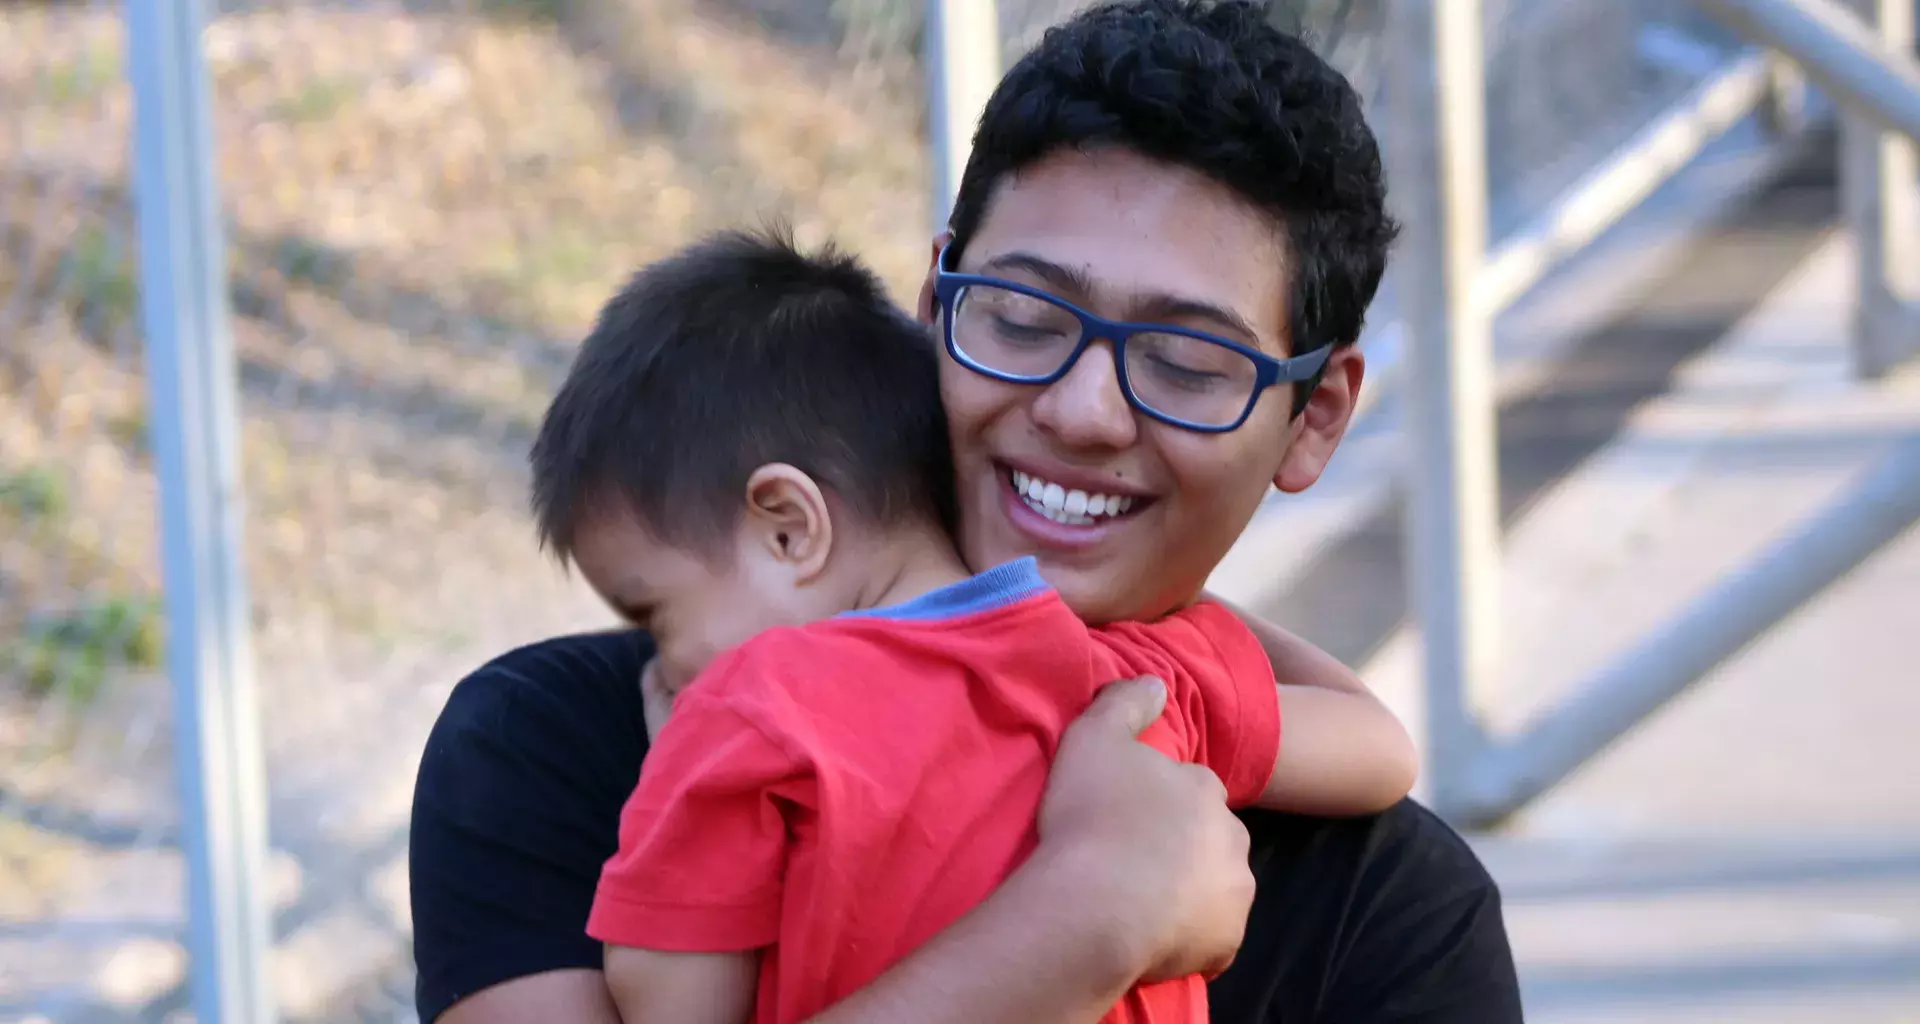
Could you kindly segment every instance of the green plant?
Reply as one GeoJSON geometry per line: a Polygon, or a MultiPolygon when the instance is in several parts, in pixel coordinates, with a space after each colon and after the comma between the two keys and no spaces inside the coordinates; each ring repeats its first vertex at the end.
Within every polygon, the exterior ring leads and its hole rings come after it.
{"type": "Polygon", "coordinates": [[[599,273],[605,258],[601,248],[582,232],[560,229],[529,248],[520,264],[520,269],[525,278],[537,287],[543,284],[575,285],[593,280],[599,273]]]}
{"type": "Polygon", "coordinates": [[[49,468],[34,467],[0,478],[0,506],[24,518],[43,519],[57,519],[64,516],[68,507],[68,495],[62,479],[49,468]]]}
{"type": "Polygon", "coordinates": [[[481,0],[479,7],[482,14],[496,19],[520,21],[556,21],[564,14],[567,0],[481,0]]]}
{"type": "Polygon", "coordinates": [[[918,53],[924,25],[925,4],[916,0],[831,0],[830,13],[843,38],[861,40],[868,46],[880,51],[918,53]]]}
{"type": "Polygon", "coordinates": [[[517,315],[541,318],[578,316],[588,286],[602,281],[608,266],[607,246],[583,230],[557,225],[540,239],[503,260],[502,277],[506,286],[501,298],[508,302],[517,315]]]}
{"type": "Polygon", "coordinates": [[[160,665],[163,643],[162,615],[157,599],[114,596],[95,604],[30,623],[23,637],[13,644],[6,659],[24,675],[29,691],[41,697],[57,695],[77,706],[87,706],[101,690],[111,670],[122,666],[149,670],[160,665]]]}
{"type": "Polygon", "coordinates": [[[137,454],[145,454],[150,449],[150,423],[145,406],[141,404],[135,408],[123,411],[112,416],[106,425],[109,436],[131,452],[137,454]]]}
{"type": "Polygon", "coordinates": [[[55,104],[69,104],[93,98],[122,79],[120,54],[112,47],[97,44],[85,50],[72,61],[49,72],[43,81],[47,98],[55,104]]]}
{"type": "Polygon", "coordinates": [[[106,337],[121,325],[131,322],[139,304],[139,285],[132,262],[121,246],[117,245],[99,225],[90,225],[80,231],[63,262],[61,275],[69,289],[72,312],[84,331],[98,340],[106,337]]]}
{"type": "Polygon", "coordinates": [[[284,120],[299,123],[310,123],[328,119],[346,105],[355,90],[348,82],[330,79],[319,79],[305,84],[294,96],[277,104],[274,109],[277,116],[284,120]]]}
{"type": "Polygon", "coordinates": [[[273,261],[288,281],[324,288],[335,286],[345,278],[347,270],[346,261],[340,253],[322,244],[301,236],[289,236],[279,240],[273,247],[273,261]]]}

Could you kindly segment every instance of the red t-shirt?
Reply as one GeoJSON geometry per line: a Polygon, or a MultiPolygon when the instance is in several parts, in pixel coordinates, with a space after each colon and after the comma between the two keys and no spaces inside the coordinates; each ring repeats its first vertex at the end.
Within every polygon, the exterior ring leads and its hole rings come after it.
{"type": "MultiPolygon", "coordinates": [[[[1202,603],[1160,621],[1089,629],[1040,578],[1031,559],[1021,559],[894,608],[768,631],[718,659],[680,695],[621,817],[619,851],[604,867],[587,929],[595,939],[619,945],[685,952],[767,950],[761,961],[756,1022],[794,1022],[813,1016],[861,988],[988,896],[1034,848],[1037,811],[1059,738],[1101,686],[1116,679],[1153,673],[1169,685],[1167,711],[1141,738],[1171,757],[1208,766],[1222,779],[1235,806],[1252,802],[1268,782],[1277,758],[1280,726],[1275,680],[1257,639],[1223,607],[1202,603]]],[[[1133,989],[1109,1021],[1204,1022],[1205,982],[1197,977],[1133,989]]]]}

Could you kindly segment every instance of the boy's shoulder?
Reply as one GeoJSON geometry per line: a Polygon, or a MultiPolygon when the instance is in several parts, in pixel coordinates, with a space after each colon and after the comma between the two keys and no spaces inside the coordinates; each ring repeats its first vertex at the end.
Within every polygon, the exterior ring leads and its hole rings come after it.
{"type": "Polygon", "coordinates": [[[482,734],[533,741],[539,729],[557,736],[589,732],[627,739],[635,736],[644,746],[645,730],[637,679],[655,649],[650,637],[636,630],[622,629],[563,636],[525,645],[498,656],[463,678],[452,690],[435,724],[434,736],[441,739],[482,734]]]}

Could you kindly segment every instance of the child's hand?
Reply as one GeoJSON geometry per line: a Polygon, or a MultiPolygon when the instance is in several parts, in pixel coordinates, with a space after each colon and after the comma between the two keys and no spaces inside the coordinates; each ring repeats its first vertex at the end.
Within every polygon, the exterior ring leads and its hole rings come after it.
{"type": "Polygon", "coordinates": [[[662,680],[658,667],[660,663],[657,657],[648,661],[642,671],[640,681],[643,698],[643,715],[650,743],[656,741],[661,730],[671,715],[674,695],[662,680]]]}

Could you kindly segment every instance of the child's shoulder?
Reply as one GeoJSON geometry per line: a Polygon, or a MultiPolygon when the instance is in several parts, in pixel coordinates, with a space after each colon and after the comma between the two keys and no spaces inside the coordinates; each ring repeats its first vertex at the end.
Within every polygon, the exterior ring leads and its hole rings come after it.
{"type": "Polygon", "coordinates": [[[736,671],[747,668],[762,670],[795,662],[827,659],[848,647],[846,636],[830,627],[832,619],[799,625],[776,626],[761,631],[743,643],[715,659],[708,671],[725,668],[736,671]]]}
{"type": "Polygon", "coordinates": [[[770,627],[714,659],[699,679],[709,694],[736,693],[746,690],[813,688],[831,684],[872,664],[877,647],[873,631],[840,629],[832,619],[799,625],[770,627]]]}
{"type": "Polygon", "coordinates": [[[805,624],[767,629],[713,661],[702,677],[715,683],[709,693],[776,690],[788,691],[845,688],[864,690],[893,673],[909,670],[919,676],[947,664],[989,671],[1004,669],[1010,663],[1085,655],[1088,630],[1052,591],[1015,604],[951,617],[905,619],[882,616],[845,615],[805,624]]]}
{"type": "Polygon", "coordinates": [[[1144,671],[1158,671],[1161,664],[1191,669],[1196,665],[1265,663],[1265,656],[1256,636],[1232,611],[1217,602],[1201,600],[1153,621],[1122,621],[1105,624],[1092,631],[1103,647],[1144,671]]]}

